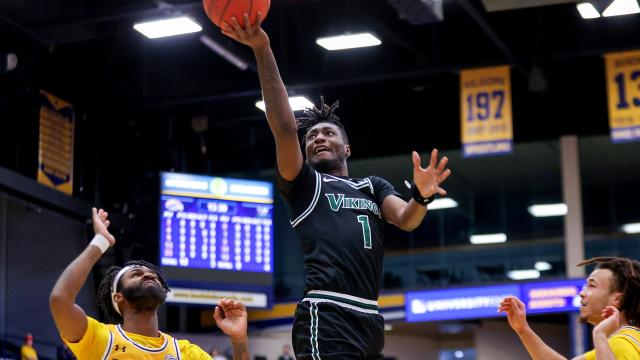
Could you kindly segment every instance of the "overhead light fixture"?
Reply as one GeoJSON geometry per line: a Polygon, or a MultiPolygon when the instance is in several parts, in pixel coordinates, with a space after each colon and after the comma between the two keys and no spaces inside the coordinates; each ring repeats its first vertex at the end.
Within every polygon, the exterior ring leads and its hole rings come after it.
{"type": "Polygon", "coordinates": [[[537,261],[534,266],[535,270],[540,271],[547,271],[552,269],[552,265],[549,263],[545,261],[537,261]]]}
{"type": "Polygon", "coordinates": [[[244,71],[248,69],[248,64],[236,55],[226,48],[218,43],[208,36],[204,35],[200,36],[200,42],[219,55],[238,68],[244,71]]]}
{"type": "Polygon", "coordinates": [[[507,235],[503,233],[498,233],[494,234],[486,234],[470,235],[470,242],[473,244],[483,244],[504,243],[507,239],[507,235]]]}
{"type": "Polygon", "coordinates": [[[640,233],[640,223],[629,223],[621,226],[621,230],[625,233],[629,234],[633,234],[640,233]]]}
{"type": "Polygon", "coordinates": [[[508,271],[507,276],[512,280],[538,279],[540,277],[540,273],[538,270],[532,269],[528,269],[524,270],[516,270],[508,271]]]}
{"type": "Polygon", "coordinates": [[[141,23],[136,24],[132,27],[147,37],[151,39],[178,35],[202,31],[202,27],[188,17],[179,17],[177,18],[165,19],[141,23]]]}
{"type": "Polygon", "coordinates": [[[608,17],[640,13],[640,6],[637,0],[615,0],[603,11],[602,15],[605,17],[608,17]]]}
{"type": "Polygon", "coordinates": [[[588,2],[583,2],[576,5],[578,11],[583,19],[590,19],[597,18],[601,17],[600,13],[597,10],[592,3],[588,2]]]}
{"type": "Polygon", "coordinates": [[[559,216],[563,216],[567,214],[568,208],[566,204],[562,203],[555,204],[546,204],[534,205],[527,207],[530,214],[536,217],[546,217],[559,216]]]}
{"type": "MultiPolygon", "coordinates": [[[[314,104],[304,96],[296,96],[292,97],[289,97],[289,103],[293,111],[299,111],[314,107],[314,104]]],[[[255,102],[255,106],[261,110],[266,112],[265,104],[263,100],[255,102]]]]}
{"type": "Polygon", "coordinates": [[[354,34],[334,36],[331,37],[317,38],[316,43],[326,49],[331,51],[365,47],[376,46],[381,44],[380,40],[370,33],[360,33],[358,34],[354,34]]]}
{"type": "Polygon", "coordinates": [[[458,203],[454,200],[450,198],[440,198],[436,199],[428,205],[428,210],[434,210],[452,208],[458,207],[458,203]]]}

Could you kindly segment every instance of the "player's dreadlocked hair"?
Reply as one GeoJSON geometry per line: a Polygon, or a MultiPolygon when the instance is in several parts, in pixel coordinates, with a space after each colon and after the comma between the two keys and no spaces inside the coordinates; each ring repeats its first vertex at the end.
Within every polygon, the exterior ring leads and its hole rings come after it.
{"type": "MultiPolygon", "coordinates": [[[[343,125],[340,121],[340,118],[334,114],[335,110],[339,107],[339,100],[330,105],[325,104],[324,97],[320,97],[321,102],[319,107],[308,108],[304,110],[304,116],[296,118],[297,124],[299,129],[308,129],[319,123],[323,123],[324,122],[334,124],[339,128],[346,145],[349,143],[347,135],[343,125]]],[[[303,146],[306,141],[306,132],[302,140],[303,146]]]]}
{"type": "Polygon", "coordinates": [[[607,269],[611,271],[614,279],[611,292],[622,292],[622,299],[619,311],[623,313],[630,324],[636,326],[640,324],[640,262],[631,259],[620,257],[596,257],[580,262],[577,266],[583,266],[595,264],[597,269],[607,269]]]}
{"type": "MultiPolygon", "coordinates": [[[[97,293],[97,305],[99,309],[105,317],[107,322],[113,324],[121,324],[123,320],[122,316],[116,312],[112,304],[111,286],[117,273],[122,269],[122,267],[112,266],[107,271],[99,286],[97,293]]],[[[159,269],[154,265],[142,260],[133,260],[125,263],[124,266],[137,265],[146,267],[154,272],[157,276],[160,283],[167,293],[170,291],[166,282],[159,269]]],[[[116,292],[120,291],[121,279],[116,287],[116,292]]]]}

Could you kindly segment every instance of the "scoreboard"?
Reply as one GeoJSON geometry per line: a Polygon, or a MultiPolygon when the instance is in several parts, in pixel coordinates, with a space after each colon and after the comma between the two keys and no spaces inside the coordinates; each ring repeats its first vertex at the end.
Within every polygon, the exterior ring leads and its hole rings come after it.
{"type": "Polygon", "coordinates": [[[174,173],[161,173],[161,181],[159,234],[160,264],[172,287],[179,289],[173,293],[188,297],[183,299],[167,299],[176,302],[215,304],[218,297],[215,291],[222,291],[220,297],[235,297],[251,304],[247,299],[258,296],[261,300],[253,306],[260,307],[271,294],[273,267],[273,187],[270,182],[174,173]],[[189,298],[194,294],[204,301],[200,302],[189,298]]]}

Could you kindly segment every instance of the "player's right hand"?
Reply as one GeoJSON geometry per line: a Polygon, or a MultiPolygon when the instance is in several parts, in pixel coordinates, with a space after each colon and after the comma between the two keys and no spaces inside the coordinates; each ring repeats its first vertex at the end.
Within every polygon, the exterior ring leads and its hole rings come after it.
{"type": "Polygon", "coordinates": [[[216,307],[214,313],[214,319],[217,325],[224,333],[230,337],[232,341],[245,341],[247,334],[247,318],[248,316],[245,305],[238,301],[227,299],[222,299],[216,307]]]}
{"type": "Polygon", "coordinates": [[[95,206],[92,210],[92,219],[94,231],[96,235],[99,234],[105,237],[109,242],[112,247],[115,243],[115,238],[108,230],[110,223],[108,219],[108,213],[102,209],[96,209],[95,206]]]}
{"type": "Polygon", "coordinates": [[[594,327],[593,332],[594,334],[601,333],[607,337],[608,337],[620,328],[620,313],[618,309],[613,306],[607,306],[603,309],[602,316],[603,320],[599,324],[594,327]]]}
{"type": "Polygon", "coordinates": [[[251,26],[247,12],[243,16],[244,29],[235,17],[232,17],[231,23],[223,22],[221,25],[222,33],[227,36],[241,43],[250,47],[254,50],[269,46],[269,38],[265,31],[261,28],[262,18],[262,13],[258,11],[257,15],[255,25],[251,26]]]}
{"type": "Polygon", "coordinates": [[[501,302],[499,307],[498,312],[502,312],[506,313],[509,324],[516,333],[520,333],[528,327],[526,319],[526,309],[525,305],[521,300],[514,296],[509,296],[504,298],[501,302]]]}

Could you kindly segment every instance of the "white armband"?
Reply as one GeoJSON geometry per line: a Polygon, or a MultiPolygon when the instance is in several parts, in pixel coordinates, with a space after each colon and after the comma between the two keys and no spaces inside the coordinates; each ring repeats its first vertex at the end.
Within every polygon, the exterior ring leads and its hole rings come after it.
{"type": "Polygon", "coordinates": [[[102,253],[104,254],[110,246],[109,242],[104,236],[100,234],[96,234],[90,243],[90,245],[93,245],[99,248],[102,253]]]}

